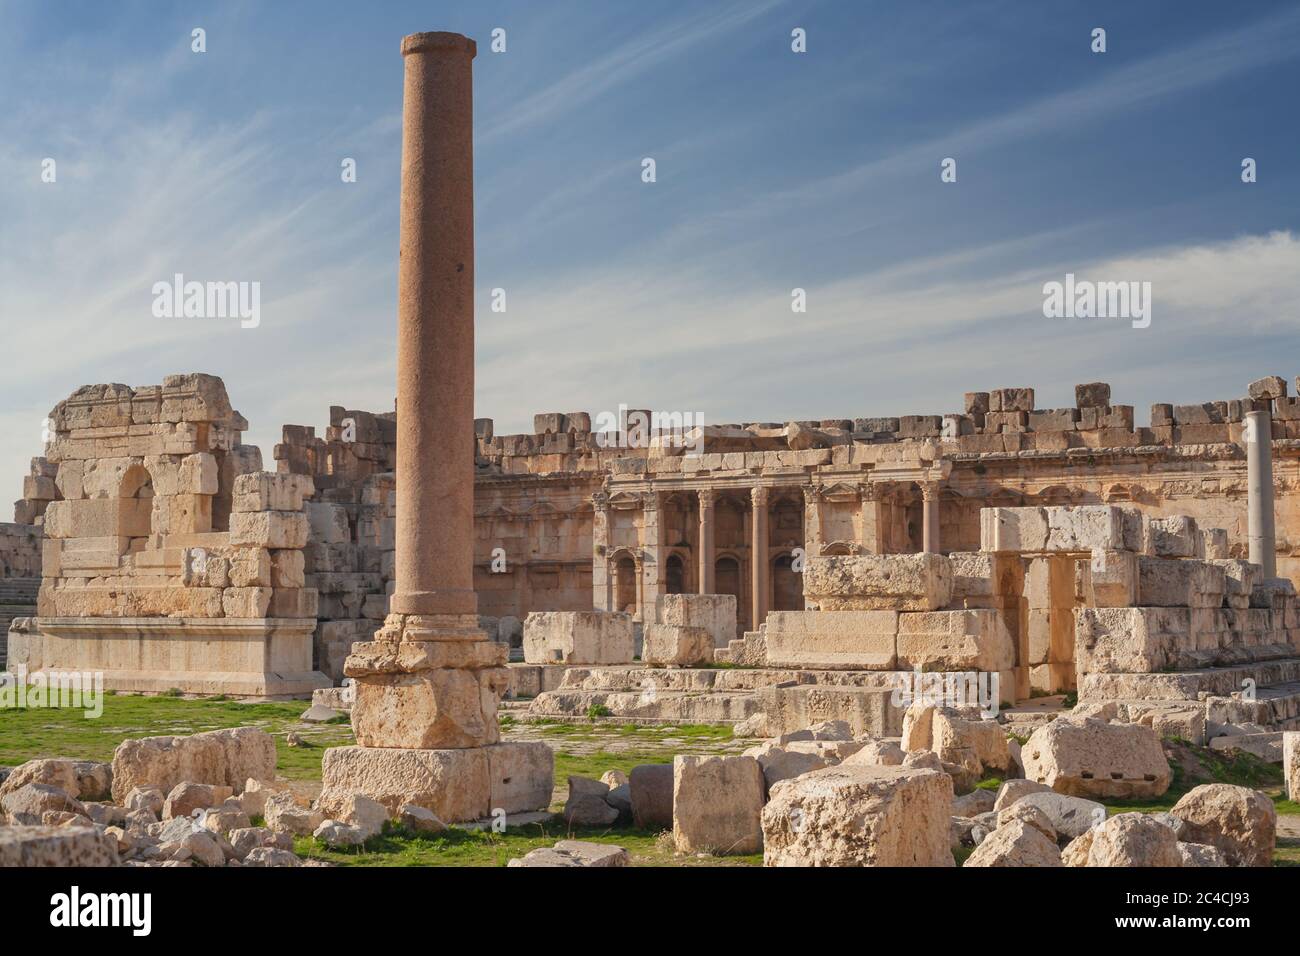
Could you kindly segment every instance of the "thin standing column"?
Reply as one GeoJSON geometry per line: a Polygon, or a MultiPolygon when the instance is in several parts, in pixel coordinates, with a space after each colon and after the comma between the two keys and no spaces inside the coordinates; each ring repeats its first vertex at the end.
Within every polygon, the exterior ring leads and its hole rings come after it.
{"type": "Polygon", "coordinates": [[[940,522],[939,505],[940,483],[931,481],[920,481],[923,501],[922,551],[928,553],[940,553],[940,522]]]}
{"type": "Polygon", "coordinates": [[[1275,526],[1273,499],[1273,475],[1271,450],[1272,430],[1270,413],[1266,411],[1255,411],[1246,414],[1243,436],[1246,447],[1248,471],[1248,545],[1249,561],[1260,566],[1266,579],[1276,577],[1275,526]]]}
{"type": "Polygon", "coordinates": [[[712,594],[715,590],[715,539],[714,518],[715,496],[712,489],[699,489],[698,494],[699,518],[699,534],[698,577],[700,594],[712,594]]]}
{"type": "Polygon", "coordinates": [[[768,501],[768,489],[759,485],[751,490],[752,512],[751,578],[752,586],[751,602],[752,612],[751,629],[757,630],[765,618],[767,609],[769,536],[767,511],[768,501]]]}

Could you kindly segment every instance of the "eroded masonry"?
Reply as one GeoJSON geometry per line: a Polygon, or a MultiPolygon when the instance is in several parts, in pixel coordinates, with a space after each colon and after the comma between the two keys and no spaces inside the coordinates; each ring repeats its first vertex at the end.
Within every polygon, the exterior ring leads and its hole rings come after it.
{"type": "MultiPolygon", "coordinates": [[[[765,713],[775,722],[848,716],[883,733],[900,713],[877,699],[895,674],[912,670],[997,673],[1005,701],[1076,689],[1084,700],[1140,701],[1148,718],[1184,721],[1221,713],[1269,727],[1295,723],[1300,681],[1292,576],[1297,572],[1300,405],[1279,377],[1251,383],[1245,398],[1187,406],[1155,405],[1145,427],[1099,383],[1080,385],[1074,408],[1038,410],[1028,387],[968,393],[962,414],[704,426],[689,450],[651,433],[643,447],[617,447],[591,431],[588,413],[538,414],[533,435],[494,435],[491,420],[476,420],[473,581],[482,629],[511,648],[510,689],[543,712],[574,713],[599,705],[616,714],[728,721],[765,713]],[[1245,680],[1258,695],[1237,703],[1245,680]]],[[[371,641],[388,613],[395,577],[397,415],[334,407],[322,437],[311,426],[285,426],[274,473],[262,472],[259,450],[239,443],[245,425],[217,377],[185,374],[151,387],[87,386],[55,406],[52,439],[33,469],[4,538],[6,582],[42,577],[35,615],[16,617],[9,636],[10,665],[104,670],[109,687],[281,696],[339,682],[352,644],[371,641]]]]}

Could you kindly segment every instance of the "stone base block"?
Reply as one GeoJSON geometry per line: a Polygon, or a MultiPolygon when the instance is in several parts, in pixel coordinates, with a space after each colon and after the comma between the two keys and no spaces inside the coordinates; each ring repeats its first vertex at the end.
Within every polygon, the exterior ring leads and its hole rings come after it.
{"type": "Polygon", "coordinates": [[[626,613],[598,611],[583,612],[561,611],[537,611],[529,613],[524,622],[523,648],[526,661],[531,664],[608,664],[631,663],[635,653],[635,639],[632,616],[626,613]]]}
{"type": "Polygon", "coordinates": [[[824,610],[820,611],[776,611],[769,613],[765,626],[767,665],[775,667],[811,667],[833,669],[852,669],[893,670],[895,666],[899,613],[887,610],[824,610]]]}
{"type": "Polygon", "coordinates": [[[654,619],[660,624],[708,628],[715,647],[724,647],[737,636],[737,603],[734,595],[718,594],[673,594],[657,596],[654,619]]]}
{"type": "Polygon", "coordinates": [[[953,573],[948,557],[933,553],[916,554],[809,557],[804,573],[804,594],[809,606],[824,610],[866,610],[933,611],[948,605],[952,595],[953,573]]]}
{"type": "Polygon", "coordinates": [[[472,821],[491,816],[497,809],[509,814],[545,810],[550,804],[553,788],[554,756],[547,744],[539,742],[517,742],[460,750],[426,750],[387,748],[339,747],[326,750],[322,763],[322,791],[318,805],[327,813],[337,812],[347,795],[360,792],[383,804],[393,814],[407,802],[430,810],[446,823],[472,821]]]}
{"type": "Polygon", "coordinates": [[[187,693],[267,698],[308,697],[317,688],[331,686],[327,676],[311,668],[314,619],[153,618],[36,618],[32,623],[40,637],[39,649],[27,648],[29,662],[39,661],[38,668],[28,664],[29,672],[102,672],[105,690],[162,694],[175,688],[187,693]]]}

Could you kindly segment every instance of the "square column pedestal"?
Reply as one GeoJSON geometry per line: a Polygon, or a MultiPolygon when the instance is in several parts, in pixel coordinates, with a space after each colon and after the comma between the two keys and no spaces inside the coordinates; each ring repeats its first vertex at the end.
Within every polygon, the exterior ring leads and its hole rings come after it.
{"type": "Polygon", "coordinates": [[[331,748],[323,756],[321,806],[328,814],[349,794],[362,793],[384,804],[392,814],[405,802],[429,809],[447,823],[480,820],[501,811],[508,815],[546,809],[551,801],[555,755],[544,742],[500,743],[496,706],[508,686],[507,646],[487,640],[474,615],[390,615],[373,642],[355,644],[345,664],[345,674],[357,682],[352,722],[359,746],[331,748]]]}

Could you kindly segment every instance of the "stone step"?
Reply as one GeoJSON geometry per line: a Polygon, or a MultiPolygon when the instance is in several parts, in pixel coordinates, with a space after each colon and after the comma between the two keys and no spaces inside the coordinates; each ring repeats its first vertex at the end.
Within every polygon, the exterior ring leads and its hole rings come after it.
{"type": "Polygon", "coordinates": [[[1088,702],[1110,700],[1197,700],[1201,695],[1227,697],[1246,689],[1245,681],[1252,681],[1257,694],[1267,688],[1300,682],[1300,658],[1291,657],[1285,659],[1247,663],[1232,666],[1166,673],[1140,673],[1118,674],[1094,673],[1085,675],[1079,689],[1079,700],[1088,702]]]}

